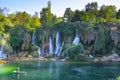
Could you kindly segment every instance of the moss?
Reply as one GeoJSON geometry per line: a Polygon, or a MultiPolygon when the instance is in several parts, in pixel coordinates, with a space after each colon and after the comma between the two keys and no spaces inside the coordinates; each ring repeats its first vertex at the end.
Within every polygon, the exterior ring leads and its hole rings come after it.
{"type": "Polygon", "coordinates": [[[34,57],[32,58],[36,58],[37,57],[38,59],[38,52],[36,51],[34,51],[30,54],[34,57]]]}

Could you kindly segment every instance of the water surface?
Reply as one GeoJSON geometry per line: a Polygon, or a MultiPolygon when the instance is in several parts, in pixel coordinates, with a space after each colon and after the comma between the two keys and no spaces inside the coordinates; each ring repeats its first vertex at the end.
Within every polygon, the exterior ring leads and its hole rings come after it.
{"type": "Polygon", "coordinates": [[[49,62],[33,61],[26,61],[22,62],[12,62],[5,65],[6,64],[0,64],[0,80],[115,80],[117,76],[120,76],[120,64],[119,62],[115,63],[84,63],[68,62],[49,62]],[[12,72],[18,68],[16,67],[20,67],[20,70],[23,71],[27,72],[26,76],[25,74],[15,74],[12,72]]]}

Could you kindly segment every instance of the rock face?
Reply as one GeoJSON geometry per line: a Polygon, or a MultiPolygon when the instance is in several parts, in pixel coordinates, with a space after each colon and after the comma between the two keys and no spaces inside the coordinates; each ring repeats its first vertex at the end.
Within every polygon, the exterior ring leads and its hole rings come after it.
{"type": "Polygon", "coordinates": [[[111,30],[110,33],[111,38],[114,42],[115,46],[116,45],[120,42],[120,30],[111,30]]]}
{"type": "Polygon", "coordinates": [[[31,59],[34,57],[32,55],[28,55],[28,58],[31,59]]]}
{"type": "Polygon", "coordinates": [[[120,61],[120,58],[118,54],[114,53],[108,56],[102,56],[104,57],[97,59],[99,58],[94,59],[94,62],[103,61],[114,61],[112,62],[116,61],[120,61]]]}
{"type": "Polygon", "coordinates": [[[111,55],[112,61],[120,61],[120,58],[118,54],[115,53],[111,55]]]}

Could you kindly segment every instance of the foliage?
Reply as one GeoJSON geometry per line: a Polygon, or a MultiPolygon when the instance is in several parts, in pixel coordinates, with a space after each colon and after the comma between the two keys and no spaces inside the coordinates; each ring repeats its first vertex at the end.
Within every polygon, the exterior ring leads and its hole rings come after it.
{"type": "Polygon", "coordinates": [[[116,13],[116,18],[119,19],[120,19],[120,8],[116,13]]]}
{"type": "Polygon", "coordinates": [[[39,44],[42,44],[43,32],[43,27],[37,27],[35,33],[36,37],[35,35],[36,38],[35,39],[37,45],[40,46],[42,46],[39,44]]]}
{"type": "Polygon", "coordinates": [[[25,33],[23,38],[23,42],[22,47],[21,47],[24,52],[25,48],[26,50],[29,49],[29,45],[31,38],[29,34],[27,33],[25,33]]]}
{"type": "Polygon", "coordinates": [[[86,10],[87,14],[88,12],[89,19],[91,22],[95,22],[96,21],[96,17],[98,13],[98,9],[97,11],[98,7],[98,6],[97,2],[91,2],[93,3],[89,3],[85,6],[86,10]]]}
{"type": "Polygon", "coordinates": [[[66,8],[64,15],[64,21],[71,22],[72,21],[73,13],[73,12],[70,8],[66,8]]]}
{"type": "Polygon", "coordinates": [[[9,54],[9,53],[13,53],[13,48],[8,44],[8,40],[9,36],[8,34],[4,34],[2,38],[2,36],[0,36],[0,46],[3,47],[4,53],[9,54]]]}
{"type": "Polygon", "coordinates": [[[85,30],[84,42],[84,44],[88,43],[89,44],[93,41],[95,40],[95,34],[94,30],[90,29],[86,31],[85,30]]]}
{"type": "Polygon", "coordinates": [[[116,80],[120,80],[120,76],[119,75],[116,79],[116,80]]]}
{"type": "MultiPolygon", "coordinates": [[[[51,32],[53,32],[53,33],[50,34],[55,34],[54,32],[59,31],[61,36],[60,35],[61,39],[62,40],[66,43],[65,44],[67,43],[68,44],[72,42],[74,35],[75,29],[76,31],[74,24],[70,22],[61,22],[57,24],[52,28],[51,27],[51,32]],[[68,40],[66,40],[67,37],[68,40]]],[[[54,36],[56,35],[52,35],[54,36]]]]}
{"type": "Polygon", "coordinates": [[[42,25],[44,28],[45,30],[48,26],[49,27],[53,26],[56,22],[56,18],[57,20],[56,16],[54,16],[51,12],[51,10],[48,6],[47,8],[43,8],[41,12],[40,11],[41,16],[41,20],[40,21],[42,25]]]}
{"type": "Polygon", "coordinates": [[[38,57],[38,52],[36,51],[32,51],[31,55],[34,57],[38,57]]]}
{"type": "Polygon", "coordinates": [[[78,55],[82,54],[83,49],[83,45],[81,43],[77,45],[72,45],[67,48],[66,50],[66,54],[68,54],[69,59],[72,60],[72,59],[75,60],[79,60],[80,56],[78,55]]]}
{"type": "MultiPolygon", "coordinates": [[[[32,16],[26,12],[18,12],[11,14],[6,15],[9,9],[5,8],[0,8],[0,45],[4,46],[5,52],[7,53],[11,53],[14,51],[28,51],[30,54],[33,50],[33,54],[34,52],[36,56],[37,54],[35,45],[30,44],[33,31],[35,31],[35,41],[38,46],[42,47],[42,51],[45,51],[43,50],[45,43],[43,42],[46,42],[48,46],[49,36],[52,36],[53,42],[54,44],[55,42],[56,36],[56,32],[59,31],[60,35],[60,42],[64,42],[66,44],[70,44],[64,47],[63,49],[63,53],[65,53],[69,54],[70,59],[79,60],[83,60],[89,56],[83,54],[81,54],[83,50],[83,46],[86,51],[91,52],[90,47],[96,54],[98,53],[102,54],[109,53],[115,48],[116,49],[120,49],[120,23],[120,10],[116,11],[116,7],[111,5],[107,6],[104,5],[100,7],[100,9],[97,8],[99,7],[97,3],[98,2],[93,2],[86,5],[84,10],[71,10],[71,8],[66,8],[65,12],[63,17],[58,17],[54,15],[51,11],[51,5],[49,1],[48,7],[43,8],[41,12],[40,13],[40,19],[37,12],[32,16]],[[81,44],[77,45],[71,45],[75,36],[76,30],[78,30],[78,35],[80,39],[81,44]],[[111,27],[114,27],[114,25],[116,30],[111,30],[111,27]]],[[[55,45],[52,46],[55,48],[55,45]]]]}
{"type": "Polygon", "coordinates": [[[4,51],[6,54],[10,54],[13,53],[13,48],[9,45],[4,45],[3,47],[4,51]]]}
{"type": "Polygon", "coordinates": [[[80,21],[80,19],[81,15],[79,10],[76,10],[74,13],[74,15],[72,20],[73,21],[71,22],[80,21]]]}
{"type": "Polygon", "coordinates": [[[16,26],[17,25],[21,25],[25,26],[28,30],[33,30],[38,26],[40,26],[40,19],[38,17],[34,16],[30,16],[28,13],[24,12],[18,12],[15,14],[10,14],[9,13],[8,18],[12,24],[12,25],[16,26]]]}
{"type": "Polygon", "coordinates": [[[107,28],[103,26],[101,27],[99,27],[98,31],[97,31],[95,39],[94,48],[95,51],[99,51],[103,53],[105,53],[105,48],[107,44],[106,44],[109,39],[108,32],[107,28]]]}
{"type": "Polygon", "coordinates": [[[15,28],[11,29],[10,34],[10,40],[9,41],[12,47],[16,50],[21,50],[21,47],[24,41],[24,43],[28,42],[26,43],[29,43],[29,41],[27,41],[25,42],[24,38],[25,39],[30,40],[26,37],[23,36],[26,36],[27,32],[27,30],[24,26],[20,25],[17,26],[15,28]]]}
{"type": "Polygon", "coordinates": [[[6,40],[2,38],[4,37],[0,36],[0,45],[5,45],[6,44],[6,40]]]}
{"type": "Polygon", "coordinates": [[[110,33],[111,38],[114,42],[115,46],[116,45],[120,42],[120,30],[111,30],[110,33]]]}
{"type": "Polygon", "coordinates": [[[7,29],[12,27],[13,26],[9,19],[3,15],[1,13],[0,16],[0,35],[7,30],[5,30],[6,28],[5,29],[6,25],[8,28],[7,29]]]}
{"type": "Polygon", "coordinates": [[[116,19],[115,15],[116,11],[116,7],[111,5],[109,6],[107,6],[103,5],[100,10],[99,13],[100,17],[104,18],[105,22],[115,21],[114,20],[116,19]]]}

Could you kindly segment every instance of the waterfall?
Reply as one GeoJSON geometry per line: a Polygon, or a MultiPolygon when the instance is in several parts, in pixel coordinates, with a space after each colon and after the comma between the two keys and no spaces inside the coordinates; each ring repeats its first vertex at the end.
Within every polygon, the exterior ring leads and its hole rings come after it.
{"type": "Polygon", "coordinates": [[[60,47],[60,43],[59,36],[59,32],[57,32],[56,35],[56,47],[55,54],[57,55],[59,53],[60,47]]]}
{"type": "Polygon", "coordinates": [[[32,44],[35,44],[35,31],[33,31],[32,40],[32,44]]]}
{"type": "Polygon", "coordinates": [[[3,48],[1,46],[0,51],[0,60],[3,59],[3,48]]]}
{"type": "Polygon", "coordinates": [[[32,40],[32,44],[34,44],[36,46],[39,57],[40,59],[42,57],[41,50],[41,48],[35,44],[35,31],[33,31],[32,40]]]}
{"type": "Polygon", "coordinates": [[[60,56],[62,49],[64,43],[63,41],[60,47],[60,49],[57,55],[58,56],[60,56]]]}
{"type": "Polygon", "coordinates": [[[41,52],[41,48],[38,46],[36,46],[38,50],[37,49],[38,53],[40,59],[42,56],[41,52]]]}
{"type": "Polygon", "coordinates": [[[80,40],[78,36],[78,31],[76,29],[76,34],[72,44],[78,45],[79,44],[80,40]]]}
{"type": "Polygon", "coordinates": [[[56,56],[60,56],[62,49],[62,47],[64,43],[63,41],[61,45],[60,42],[59,32],[57,32],[56,35],[56,45],[55,54],[56,56]]]}
{"type": "Polygon", "coordinates": [[[50,35],[49,40],[49,53],[52,54],[53,54],[53,50],[52,39],[50,35]]]}

